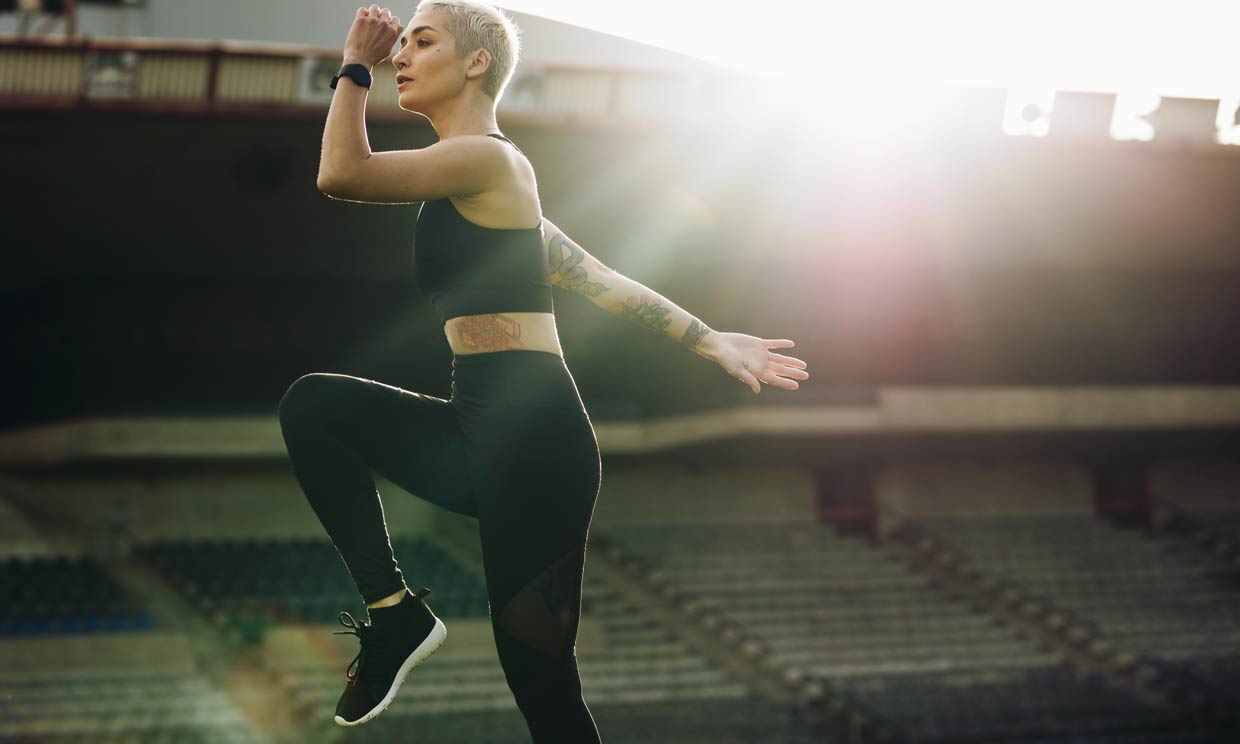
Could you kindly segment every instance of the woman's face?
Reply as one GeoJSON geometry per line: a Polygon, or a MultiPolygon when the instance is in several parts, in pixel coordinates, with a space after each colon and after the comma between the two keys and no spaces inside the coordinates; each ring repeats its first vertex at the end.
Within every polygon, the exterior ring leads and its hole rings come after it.
{"type": "Polygon", "coordinates": [[[409,78],[406,82],[398,82],[398,101],[401,108],[413,111],[423,108],[432,102],[456,95],[463,86],[465,79],[464,73],[466,60],[458,59],[455,48],[455,40],[445,28],[438,8],[416,14],[407,24],[398,41],[399,51],[391,58],[399,78],[409,78]]]}

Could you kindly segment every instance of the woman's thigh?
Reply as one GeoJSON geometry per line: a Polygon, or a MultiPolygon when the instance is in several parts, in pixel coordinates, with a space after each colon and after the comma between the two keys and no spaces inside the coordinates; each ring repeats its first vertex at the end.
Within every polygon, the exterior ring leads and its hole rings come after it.
{"type": "MultiPolygon", "coordinates": [[[[498,616],[517,593],[573,551],[584,549],[601,482],[601,466],[596,437],[585,412],[567,407],[509,405],[490,413],[484,435],[473,437],[473,451],[479,464],[477,494],[481,545],[492,613],[498,616]]],[[[574,571],[580,583],[580,562],[574,571]]]]}
{"type": "Polygon", "coordinates": [[[467,443],[454,408],[449,401],[433,396],[409,391],[370,379],[331,373],[312,373],[294,382],[281,405],[281,418],[286,418],[286,408],[296,411],[287,417],[293,422],[303,415],[320,424],[338,440],[358,453],[370,469],[411,494],[450,511],[478,518],[478,512],[470,479],[467,443]]]}

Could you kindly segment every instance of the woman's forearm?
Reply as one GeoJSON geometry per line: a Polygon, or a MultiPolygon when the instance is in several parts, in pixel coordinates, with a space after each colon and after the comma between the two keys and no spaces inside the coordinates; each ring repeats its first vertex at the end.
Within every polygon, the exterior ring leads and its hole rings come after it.
{"type": "Polygon", "coordinates": [[[655,332],[663,334],[703,356],[713,360],[714,345],[718,334],[692,315],[645,285],[612,270],[603,280],[611,290],[595,299],[596,303],[655,332]]]}
{"type": "MultiPolygon", "coordinates": [[[[369,157],[371,153],[365,129],[365,111],[368,89],[355,83],[349,77],[342,77],[338,82],[331,101],[324,131],[320,164],[317,180],[320,187],[345,178],[352,168],[369,157]]],[[[344,64],[359,61],[346,58],[344,64]]]]}
{"type": "Polygon", "coordinates": [[[544,216],[543,224],[546,235],[549,269],[555,285],[586,297],[599,306],[631,319],[644,327],[669,337],[714,362],[719,334],[673,303],[647,287],[621,274],[597,259],[572,240],[556,225],[544,216]]]}

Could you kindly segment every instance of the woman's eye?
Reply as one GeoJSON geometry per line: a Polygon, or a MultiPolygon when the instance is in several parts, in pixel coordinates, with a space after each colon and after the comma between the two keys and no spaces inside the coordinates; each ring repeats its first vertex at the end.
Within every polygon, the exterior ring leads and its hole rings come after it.
{"type": "Polygon", "coordinates": [[[423,39],[419,39],[418,42],[419,46],[423,41],[427,41],[428,44],[429,42],[430,41],[423,39]]]}

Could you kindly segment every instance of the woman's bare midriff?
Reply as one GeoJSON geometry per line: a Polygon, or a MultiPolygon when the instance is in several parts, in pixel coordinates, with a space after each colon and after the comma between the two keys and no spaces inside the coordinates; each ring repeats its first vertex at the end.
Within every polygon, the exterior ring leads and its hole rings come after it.
{"type": "Polygon", "coordinates": [[[444,330],[453,354],[468,354],[516,349],[542,350],[563,357],[556,326],[554,314],[542,312],[511,312],[451,317],[444,325],[444,330]]]}

